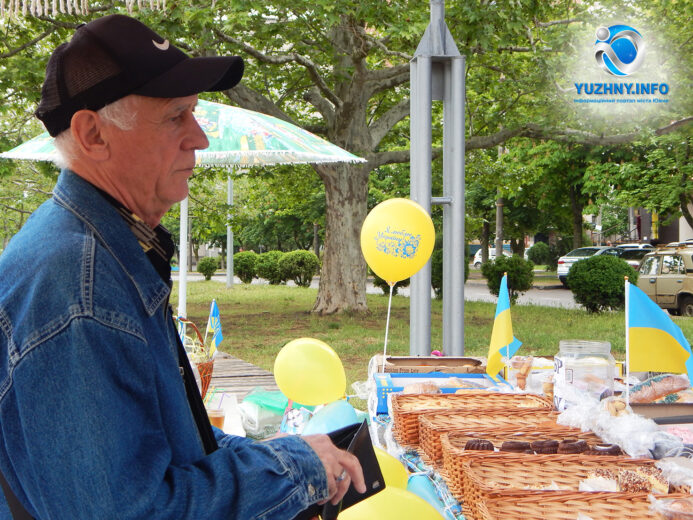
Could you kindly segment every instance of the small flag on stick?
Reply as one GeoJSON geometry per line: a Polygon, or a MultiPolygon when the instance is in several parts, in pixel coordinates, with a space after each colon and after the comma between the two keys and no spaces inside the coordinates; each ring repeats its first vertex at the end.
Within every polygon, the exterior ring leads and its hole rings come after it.
{"type": "Polygon", "coordinates": [[[205,342],[206,340],[207,334],[212,334],[211,343],[209,349],[209,357],[211,358],[215,353],[219,344],[220,344],[223,339],[222,331],[221,327],[219,309],[215,300],[213,300],[211,304],[210,313],[206,331],[205,334],[205,342]]]}
{"type": "Polygon", "coordinates": [[[486,371],[489,376],[495,378],[504,365],[502,358],[504,354],[508,359],[515,354],[522,344],[513,334],[510,311],[510,302],[507,284],[507,273],[505,273],[501,281],[490,345],[487,360],[487,367],[486,371]]]}

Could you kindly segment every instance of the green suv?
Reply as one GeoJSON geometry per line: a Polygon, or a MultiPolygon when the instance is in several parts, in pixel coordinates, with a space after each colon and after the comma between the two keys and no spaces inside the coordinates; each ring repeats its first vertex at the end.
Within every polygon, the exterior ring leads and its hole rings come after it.
{"type": "Polygon", "coordinates": [[[673,315],[679,315],[693,317],[693,247],[669,247],[648,253],[643,259],[639,271],[638,287],[644,291],[653,301],[673,315]]]}

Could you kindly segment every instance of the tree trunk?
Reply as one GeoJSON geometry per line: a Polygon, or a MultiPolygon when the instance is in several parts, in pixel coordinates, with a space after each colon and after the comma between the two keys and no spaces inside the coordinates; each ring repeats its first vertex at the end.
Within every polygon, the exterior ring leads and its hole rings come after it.
{"type": "Polygon", "coordinates": [[[360,248],[360,231],[367,212],[367,198],[368,166],[344,164],[316,165],[315,168],[325,184],[326,206],[326,219],[324,253],[318,293],[312,312],[324,315],[340,312],[346,310],[361,312],[367,311],[366,292],[367,267],[360,248]]]}
{"type": "Polygon", "coordinates": [[[488,261],[489,253],[490,227],[488,220],[484,220],[482,225],[481,246],[481,262],[484,263],[488,261]]]}
{"type": "Polygon", "coordinates": [[[503,198],[499,196],[496,201],[496,236],[495,240],[496,254],[497,257],[500,257],[503,247],[503,209],[504,203],[503,198]]]}
{"type": "Polygon", "coordinates": [[[574,186],[570,186],[569,191],[569,196],[571,204],[573,225],[573,250],[582,246],[582,237],[583,219],[582,214],[583,208],[579,201],[579,197],[574,186]]]}

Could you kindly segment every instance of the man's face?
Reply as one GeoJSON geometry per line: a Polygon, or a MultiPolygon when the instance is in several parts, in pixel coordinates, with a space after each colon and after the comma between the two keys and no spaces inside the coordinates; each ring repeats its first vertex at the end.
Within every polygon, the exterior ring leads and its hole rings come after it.
{"type": "Polygon", "coordinates": [[[138,113],[132,130],[122,130],[109,126],[112,165],[115,169],[112,180],[116,183],[121,202],[153,227],[173,204],[182,200],[188,195],[188,179],[192,176],[195,163],[195,150],[207,148],[209,144],[206,136],[193,116],[193,111],[197,103],[197,94],[188,97],[165,99],[136,96],[133,105],[138,113]]]}

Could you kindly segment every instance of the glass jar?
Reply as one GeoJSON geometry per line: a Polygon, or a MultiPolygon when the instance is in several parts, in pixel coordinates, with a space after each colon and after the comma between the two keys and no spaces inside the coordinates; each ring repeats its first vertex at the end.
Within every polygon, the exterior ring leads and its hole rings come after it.
{"type": "Polygon", "coordinates": [[[610,342],[605,342],[578,340],[560,340],[559,345],[559,352],[554,358],[554,404],[557,410],[562,410],[569,406],[589,399],[598,400],[613,395],[614,385],[615,361],[610,352],[610,342]]]}

